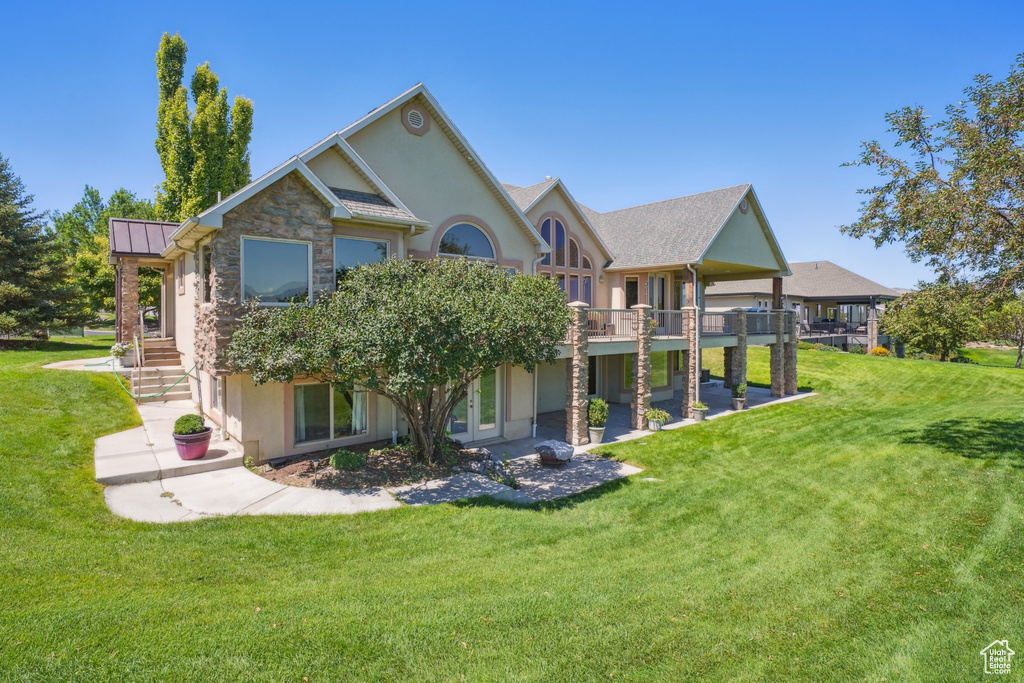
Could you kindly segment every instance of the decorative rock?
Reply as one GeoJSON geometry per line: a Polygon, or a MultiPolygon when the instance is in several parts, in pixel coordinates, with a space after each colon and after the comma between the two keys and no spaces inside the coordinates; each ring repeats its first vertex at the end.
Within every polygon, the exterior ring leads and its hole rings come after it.
{"type": "Polygon", "coordinates": [[[543,464],[548,466],[561,467],[568,463],[572,458],[574,450],[572,446],[565,442],[554,440],[547,440],[534,445],[543,464]]]}

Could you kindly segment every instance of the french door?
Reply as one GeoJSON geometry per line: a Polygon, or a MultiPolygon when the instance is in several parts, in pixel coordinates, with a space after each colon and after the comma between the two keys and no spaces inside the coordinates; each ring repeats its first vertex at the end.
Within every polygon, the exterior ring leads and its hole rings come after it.
{"type": "Polygon", "coordinates": [[[451,417],[449,430],[453,438],[463,443],[475,442],[499,437],[501,433],[501,422],[503,406],[503,394],[502,373],[499,368],[485,372],[472,383],[466,396],[456,406],[451,417]]]}

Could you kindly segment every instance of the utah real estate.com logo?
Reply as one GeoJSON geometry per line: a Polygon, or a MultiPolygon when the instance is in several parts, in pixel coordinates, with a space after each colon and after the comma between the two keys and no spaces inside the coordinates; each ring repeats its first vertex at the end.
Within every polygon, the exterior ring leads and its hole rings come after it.
{"type": "Polygon", "coordinates": [[[1010,648],[1006,639],[994,641],[980,652],[984,660],[984,674],[1009,674],[1011,669],[1011,659],[1015,653],[1010,648]]]}

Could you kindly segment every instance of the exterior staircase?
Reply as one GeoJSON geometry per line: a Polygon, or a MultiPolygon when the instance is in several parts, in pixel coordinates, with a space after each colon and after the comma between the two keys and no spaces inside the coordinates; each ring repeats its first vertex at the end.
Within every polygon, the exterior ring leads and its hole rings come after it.
{"type": "Polygon", "coordinates": [[[192,399],[188,380],[184,380],[171,388],[187,371],[181,364],[180,354],[176,351],[174,338],[149,338],[143,342],[143,360],[142,367],[131,371],[132,389],[136,395],[149,397],[138,399],[142,402],[151,402],[192,399]],[[169,391],[158,396],[152,396],[165,390],[169,391]]]}

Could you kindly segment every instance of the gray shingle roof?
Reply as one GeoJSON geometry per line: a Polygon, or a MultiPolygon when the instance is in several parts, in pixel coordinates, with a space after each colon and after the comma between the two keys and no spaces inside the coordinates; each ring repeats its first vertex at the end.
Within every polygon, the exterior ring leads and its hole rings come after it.
{"type": "Polygon", "coordinates": [[[169,243],[171,234],[179,227],[179,223],[131,219],[111,218],[108,223],[109,247],[110,255],[159,256],[169,243]]]}
{"type": "Polygon", "coordinates": [[[557,181],[553,178],[530,186],[522,187],[506,183],[501,184],[521,210],[525,210],[528,206],[550,186],[557,181]]]}
{"type": "Polygon", "coordinates": [[[372,193],[331,187],[331,190],[350,212],[357,215],[414,221],[419,220],[410,213],[394,206],[389,200],[372,193]]]}
{"type": "Polygon", "coordinates": [[[625,268],[694,263],[698,261],[740,201],[750,189],[750,183],[603,213],[584,207],[588,218],[599,232],[615,256],[614,268],[625,268]]]}
{"type": "MultiPolygon", "coordinates": [[[[789,263],[792,275],[785,278],[784,292],[790,296],[809,298],[832,298],[880,296],[897,297],[900,293],[891,288],[881,285],[829,261],[815,261],[809,262],[789,263]]],[[[760,294],[771,295],[772,284],[770,279],[725,281],[714,284],[706,290],[706,296],[749,294],[760,294]]]]}

